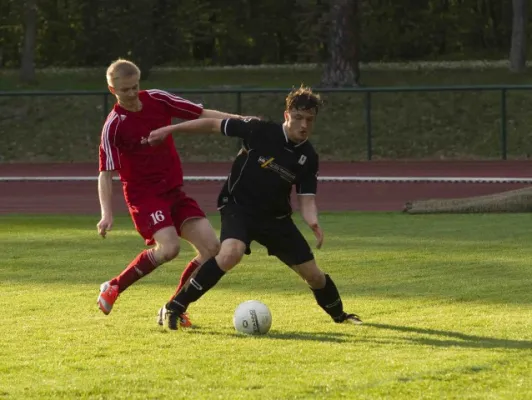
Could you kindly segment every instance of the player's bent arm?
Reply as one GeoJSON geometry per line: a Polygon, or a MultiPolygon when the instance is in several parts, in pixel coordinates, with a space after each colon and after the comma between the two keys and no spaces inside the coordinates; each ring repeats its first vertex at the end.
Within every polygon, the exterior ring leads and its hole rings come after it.
{"type": "Polygon", "coordinates": [[[217,133],[221,133],[221,127],[222,119],[210,118],[202,118],[204,119],[199,119],[187,121],[180,123],[163,127],[151,132],[148,141],[164,139],[167,136],[174,133],[196,133],[200,134],[217,133]]]}
{"type": "Polygon", "coordinates": [[[246,120],[238,119],[232,119],[205,118],[187,121],[173,125],[166,126],[152,131],[147,139],[143,142],[153,146],[159,145],[170,135],[174,133],[182,133],[203,134],[216,133],[231,137],[236,136],[245,139],[255,130],[254,125],[261,122],[257,119],[250,119],[246,120]]]}
{"type": "Polygon", "coordinates": [[[307,224],[307,225],[313,229],[319,226],[318,217],[318,211],[316,203],[314,194],[298,194],[298,199],[300,211],[301,215],[303,219],[307,224]]]}
{"type": "Polygon", "coordinates": [[[102,217],[106,216],[108,217],[112,217],[112,183],[113,171],[101,171],[98,178],[98,192],[101,210],[102,217]]]}

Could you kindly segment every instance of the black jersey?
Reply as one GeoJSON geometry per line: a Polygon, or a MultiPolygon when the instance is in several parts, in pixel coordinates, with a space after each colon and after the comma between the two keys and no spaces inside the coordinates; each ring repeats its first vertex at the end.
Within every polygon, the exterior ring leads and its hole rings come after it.
{"type": "Polygon", "coordinates": [[[237,156],[232,166],[230,175],[226,181],[218,199],[218,207],[222,208],[225,204],[234,203],[239,204],[251,213],[265,216],[282,217],[292,214],[291,200],[292,186],[296,185],[296,193],[303,195],[316,195],[319,162],[317,154],[310,142],[295,143],[289,140],[282,124],[254,119],[225,119],[222,123],[222,135],[240,137],[243,141],[242,151],[237,156]]]}

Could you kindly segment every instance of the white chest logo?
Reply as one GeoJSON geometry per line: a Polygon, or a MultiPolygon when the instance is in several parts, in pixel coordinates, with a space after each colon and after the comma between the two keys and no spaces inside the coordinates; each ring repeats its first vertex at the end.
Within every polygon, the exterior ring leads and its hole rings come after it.
{"type": "Polygon", "coordinates": [[[298,161],[298,164],[303,165],[304,165],[307,159],[308,158],[304,155],[301,155],[298,161]]]}

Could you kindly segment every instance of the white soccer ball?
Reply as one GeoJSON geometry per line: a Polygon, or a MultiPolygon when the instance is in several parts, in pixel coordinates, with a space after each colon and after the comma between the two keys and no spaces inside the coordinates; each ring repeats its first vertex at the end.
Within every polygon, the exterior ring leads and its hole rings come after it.
{"type": "Polygon", "coordinates": [[[235,310],[233,318],[233,323],[236,330],[241,333],[255,335],[259,335],[266,334],[270,329],[272,322],[272,316],[270,310],[264,303],[256,300],[250,300],[240,304],[235,310]]]}

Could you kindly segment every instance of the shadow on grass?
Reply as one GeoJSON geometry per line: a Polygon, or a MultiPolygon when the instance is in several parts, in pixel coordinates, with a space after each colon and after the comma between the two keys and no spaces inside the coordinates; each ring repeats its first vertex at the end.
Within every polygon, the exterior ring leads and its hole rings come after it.
{"type": "Polygon", "coordinates": [[[339,343],[350,342],[354,340],[355,336],[349,334],[338,332],[299,332],[292,331],[282,332],[273,330],[264,335],[248,335],[235,332],[231,333],[221,333],[217,331],[207,330],[203,330],[199,327],[197,327],[191,331],[195,334],[205,335],[224,336],[229,338],[242,339],[260,339],[289,340],[323,342],[339,343]]]}
{"type": "Polygon", "coordinates": [[[410,333],[441,337],[439,338],[417,338],[405,337],[404,340],[409,341],[416,344],[432,346],[447,347],[488,348],[497,349],[532,349],[532,341],[524,340],[511,340],[464,334],[459,332],[438,330],[374,323],[365,323],[366,327],[410,333]]]}
{"type": "MultiPolygon", "coordinates": [[[[373,323],[365,323],[360,327],[354,330],[352,334],[341,332],[318,332],[284,331],[272,330],[265,335],[248,335],[235,332],[227,333],[202,328],[198,326],[188,331],[195,334],[215,336],[236,339],[251,339],[286,340],[337,343],[358,342],[371,343],[383,345],[397,345],[406,342],[427,346],[499,349],[527,350],[532,348],[532,341],[524,340],[513,340],[471,335],[458,332],[393,325],[373,323]],[[356,333],[361,328],[369,329],[373,328],[429,336],[420,338],[412,337],[406,337],[395,339],[385,339],[371,338],[366,330],[365,338],[356,333]]],[[[163,333],[169,333],[165,329],[163,333]]]]}
{"type": "Polygon", "coordinates": [[[354,340],[354,335],[347,334],[338,332],[293,332],[295,331],[288,332],[272,331],[268,333],[268,337],[273,339],[284,340],[302,340],[324,342],[332,342],[341,343],[354,340]]]}

